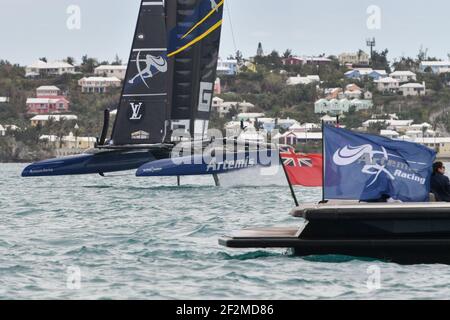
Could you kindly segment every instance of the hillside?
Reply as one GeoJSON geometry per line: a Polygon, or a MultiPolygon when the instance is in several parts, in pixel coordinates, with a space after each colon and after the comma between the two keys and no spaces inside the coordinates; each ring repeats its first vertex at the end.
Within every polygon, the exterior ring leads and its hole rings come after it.
{"type": "MultiPolygon", "coordinates": [[[[357,112],[352,109],[342,120],[348,128],[359,128],[362,122],[369,119],[375,114],[387,114],[396,113],[400,119],[411,119],[418,123],[429,122],[444,135],[450,130],[450,89],[446,84],[449,80],[445,77],[428,73],[418,73],[417,83],[426,82],[429,93],[422,97],[406,97],[396,94],[383,94],[377,91],[372,79],[357,80],[344,78],[344,74],[348,69],[340,65],[336,57],[329,57],[331,63],[324,65],[294,65],[284,66],[280,55],[274,51],[270,55],[253,58],[256,69],[252,71],[244,66],[236,76],[221,76],[222,92],[219,96],[226,101],[249,102],[255,105],[254,112],[264,112],[267,117],[295,119],[302,123],[310,122],[318,123],[322,115],[314,114],[314,103],[319,99],[324,97],[324,88],[340,88],[345,89],[348,84],[355,84],[366,90],[372,92],[374,105],[372,109],[357,112]],[[288,86],[287,79],[299,75],[318,75],[321,80],[320,87],[315,84],[288,86]]],[[[5,61],[0,61],[0,96],[10,97],[9,103],[0,103],[0,125],[17,125],[21,130],[7,133],[6,137],[0,137],[0,161],[32,161],[54,155],[54,149],[39,139],[40,135],[49,134],[61,136],[73,131],[77,123],[77,136],[98,136],[101,130],[104,108],[116,109],[121,89],[117,88],[105,94],[82,94],[78,83],[79,78],[92,74],[95,59],[85,59],[87,63],[80,68],[83,74],[54,77],[42,79],[26,79],[24,68],[5,61]],[[65,96],[70,100],[70,113],[78,116],[76,123],[51,124],[45,127],[31,127],[30,120],[31,116],[26,114],[26,98],[35,97],[36,88],[45,85],[54,85],[60,88],[65,96]]],[[[222,118],[213,111],[211,122],[211,127],[222,129],[225,123],[237,114],[237,109],[222,118]]],[[[379,68],[389,70],[389,64],[385,58],[381,60],[379,68]]]]}

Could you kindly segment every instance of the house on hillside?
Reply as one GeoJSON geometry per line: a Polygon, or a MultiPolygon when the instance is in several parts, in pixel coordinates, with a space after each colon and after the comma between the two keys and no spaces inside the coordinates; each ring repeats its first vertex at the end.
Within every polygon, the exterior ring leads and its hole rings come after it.
{"type": "Polygon", "coordinates": [[[378,80],[375,80],[374,83],[376,84],[377,88],[378,91],[384,93],[394,93],[398,91],[400,86],[400,84],[399,80],[389,77],[385,77],[387,78],[382,78],[378,80]]]}
{"type": "Polygon", "coordinates": [[[419,67],[420,72],[426,72],[429,70],[433,73],[435,74],[448,73],[450,69],[450,61],[422,61],[419,67]]]}
{"type": "Polygon", "coordinates": [[[306,65],[304,64],[311,65],[324,65],[329,64],[333,61],[332,60],[324,57],[313,57],[315,56],[308,57],[303,57],[293,56],[286,58],[282,59],[282,61],[283,65],[287,66],[292,65],[306,65]]]}
{"type": "Polygon", "coordinates": [[[399,81],[399,83],[405,83],[415,81],[417,81],[417,76],[414,72],[408,71],[395,71],[389,75],[390,77],[399,81]]]}
{"type": "Polygon", "coordinates": [[[304,61],[302,58],[294,56],[293,56],[286,58],[282,59],[282,61],[283,65],[287,66],[298,65],[302,65],[304,61]]]}
{"type": "Polygon", "coordinates": [[[370,61],[370,56],[366,53],[362,51],[358,53],[343,53],[339,55],[338,59],[340,64],[343,65],[349,64],[354,65],[369,65],[370,61]]]}
{"type": "Polygon", "coordinates": [[[26,102],[27,108],[27,114],[38,114],[59,113],[65,113],[69,111],[70,104],[68,100],[64,97],[60,96],[53,97],[48,97],[28,98],[26,102]]]}
{"type": "Polygon", "coordinates": [[[419,83],[408,83],[401,86],[400,85],[399,91],[402,92],[403,96],[422,96],[426,94],[426,87],[425,82],[421,84],[419,83]]]}
{"type": "Polygon", "coordinates": [[[36,89],[36,96],[39,97],[51,97],[60,96],[61,91],[58,87],[54,86],[41,86],[36,89]]]}
{"type": "Polygon", "coordinates": [[[115,77],[123,81],[124,80],[126,76],[127,66],[125,65],[102,65],[98,67],[96,67],[94,72],[96,76],[103,77],[115,77]]]}
{"type": "Polygon", "coordinates": [[[320,77],[317,75],[310,75],[303,77],[302,77],[299,75],[295,76],[297,77],[289,77],[286,83],[288,86],[303,85],[307,85],[315,83],[320,83],[320,77]]]}
{"type": "Polygon", "coordinates": [[[239,73],[238,61],[234,59],[228,59],[224,60],[219,58],[217,66],[217,74],[220,75],[225,75],[232,76],[237,75],[238,71],[239,73]]]}
{"type": "Polygon", "coordinates": [[[121,80],[115,77],[86,77],[79,80],[78,83],[81,87],[83,93],[105,93],[111,88],[120,87],[122,83],[121,84],[121,80]]]}
{"type": "Polygon", "coordinates": [[[61,61],[48,62],[50,63],[39,60],[26,67],[26,77],[50,76],[56,76],[66,74],[75,74],[75,67],[68,63],[61,61]]]}
{"type": "Polygon", "coordinates": [[[373,107],[373,100],[352,99],[354,100],[344,99],[333,99],[331,100],[321,99],[316,101],[314,111],[317,114],[323,114],[340,115],[344,113],[348,113],[353,107],[357,110],[355,111],[367,110],[373,107]]]}
{"type": "Polygon", "coordinates": [[[345,77],[349,79],[356,79],[361,80],[365,78],[370,78],[374,80],[378,80],[380,79],[388,76],[386,71],[384,70],[374,70],[371,68],[356,68],[354,69],[349,71],[345,73],[345,77]]]}
{"type": "Polygon", "coordinates": [[[54,86],[41,86],[36,89],[36,98],[28,98],[26,102],[27,110],[27,114],[44,114],[61,113],[65,113],[69,111],[70,105],[69,100],[65,97],[60,95],[61,91],[58,87],[54,86]]]}
{"type": "Polygon", "coordinates": [[[63,121],[75,121],[79,119],[76,115],[36,115],[36,116],[30,119],[31,123],[31,126],[35,127],[39,125],[44,126],[51,119],[56,122],[63,121]]]}

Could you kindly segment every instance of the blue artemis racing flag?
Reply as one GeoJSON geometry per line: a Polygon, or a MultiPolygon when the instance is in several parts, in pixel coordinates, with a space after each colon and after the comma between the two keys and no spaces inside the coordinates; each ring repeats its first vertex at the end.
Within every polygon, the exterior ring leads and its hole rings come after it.
{"type": "Polygon", "coordinates": [[[390,198],[404,202],[429,202],[429,197],[432,166],[436,158],[436,152],[424,146],[413,143],[393,140],[378,136],[358,133],[347,130],[328,126],[324,126],[325,160],[324,199],[339,199],[369,201],[374,201],[385,198],[390,198]]]}

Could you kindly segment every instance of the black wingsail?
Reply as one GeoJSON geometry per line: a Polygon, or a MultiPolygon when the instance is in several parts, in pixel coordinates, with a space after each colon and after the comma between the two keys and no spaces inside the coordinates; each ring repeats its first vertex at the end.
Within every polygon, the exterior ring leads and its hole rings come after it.
{"type": "Polygon", "coordinates": [[[159,144],[170,141],[170,130],[182,128],[196,138],[203,138],[209,123],[219,50],[223,12],[224,0],[182,0],[148,1],[143,0],[141,4],[139,16],[120,104],[113,130],[111,142],[114,146],[159,144]]]}
{"type": "Polygon", "coordinates": [[[167,5],[169,33],[169,46],[168,53],[173,79],[169,94],[170,118],[172,122],[172,129],[185,129],[196,139],[203,139],[208,127],[210,116],[219,51],[223,14],[224,0],[173,0],[167,5]]]}
{"type": "Polygon", "coordinates": [[[112,134],[112,144],[117,146],[126,145],[138,145],[159,144],[163,142],[166,133],[168,78],[167,43],[167,32],[164,1],[144,1],[141,4],[137,25],[120,102],[112,134]]]}

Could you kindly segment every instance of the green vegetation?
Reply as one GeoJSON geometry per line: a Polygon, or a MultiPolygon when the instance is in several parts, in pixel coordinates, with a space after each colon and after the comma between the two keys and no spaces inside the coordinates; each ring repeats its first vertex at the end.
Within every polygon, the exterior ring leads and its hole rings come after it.
{"type": "MultiPolygon", "coordinates": [[[[395,113],[402,119],[411,119],[418,123],[429,122],[435,127],[450,131],[450,74],[436,75],[431,72],[419,73],[417,82],[426,82],[429,95],[422,97],[404,97],[398,94],[384,94],[377,92],[374,82],[369,79],[357,80],[344,78],[344,73],[349,69],[340,65],[336,56],[329,56],[331,63],[324,65],[283,65],[282,59],[292,56],[292,50],[286,50],[281,56],[276,50],[265,56],[255,56],[256,73],[243,66],[238,76],[221,76],[223,93],[219,96],[226,101],[249,102],[255,105],[253,112],[264,112],[267,117],[282,118],[292,118],[302,122],[319,122],[321,115],[314,114],[314,102],[323,96],[322,88],[344,88],[349,84],[354,84],[373,93],[374,106],[371,110],[359,111],[353,109],[341,119],[342,123],[351,129],[360,127],[362,122],[369,119],[375,114],[382,116],[395,113]],[[322,82],[319,89],[316,84],[291,86],[285,85],[289,76],[319,75],[322,82]]],[[[57,85],[70,100],[70,113],[78,116],[77,136],[98,136],[102,125],[104,108],[115,109],[119,101],[120,89],[113,89],[105,94],[82,94],[77,80],[93,73],[95,67],[108,62],[100,62],[96,59],[86,55],[81,58],[81,64],[78,70],[81,74],[37,79],[26,79],[24,68],[5,61],[0,61],[0,96],[10,97],[9,103],[0,104],[0,125],[16,125],[22,129],[18,131],[8,131],[6,137],[0,137],[0,161],[24,159],[28,161],[42,157],[42,153],[51,154],[54,150],[49,150],[49,146],[38,139],[42,134],[61,136],[74,130],[75,123],[49,124],[45,127],[30,128],[30,116],[26,114],[26,99],[35,96],[36,88],[43,85],[57,85]]],[[[421,61],[437,59],[427,57],[427,51],[422,49],[416,58],[403,57],[392,63],[392,69],[417,71],[421,61]]],[[[379,52],[374,51],[372,67],[390,72],[391,64],[388,59],[388,49],[379,52]]],[[[238,114],[238,110],[234,108],[225,118],[221,118],[214,112],[211,118],[211,127],[223,128],[224,124],[238,114]]],[[[245,60],[239,52],[236,57],[241,63],[245,60]]],[[[122,64],[121,60],[117,56],[112,64],[122,64]]],[[[75,63],[75,58],[67,57],[65,61],[75,63]]],[[[382,128],[374,127],[369,129],[374,132],[382,128]]]]}
{"type": "MultiPolygon", "coordinates": [[[[44,141],[39,140],[40,135],[54,135],[60,137],[74,131],[75,123],[79,128],[76,133],[80,136],[99,136],[103,120],[103,110],[107,108],[115,109],[119,101],[120,89],[116,88],[105,94],[82,94],[77,81],[84,76],[66,74],[59,77],[51,77],[43,79],[25,79],[25,69],[17,65],[13,65],[7,61],[0,61],[0,96],[10,97],[9,103],[0,103],[0,125],[16,125],[21,129],[17,131],[9,130],[5,137],[0,137],[0,162],[11,161],[29,161],[38,160],[54,154],[54,150],[44,141]],[[30,120],[31,116],[26,114],[26,98],[36,97],[36,88],[45,85],[55,85],[67,96],[70,102],[70,114],[75,114],[79,117],[76,123],[65,121],[58,123],[50,123],[45,127],[31,127],[30,120]]],[[[87,68],[92,69],[98,63],[86,57],[87,68]]],[[[70,57],[65,60],[74,60],[70,57]]]]}

